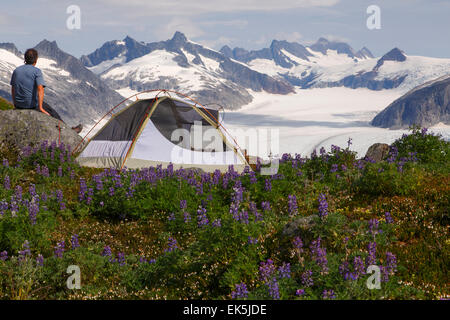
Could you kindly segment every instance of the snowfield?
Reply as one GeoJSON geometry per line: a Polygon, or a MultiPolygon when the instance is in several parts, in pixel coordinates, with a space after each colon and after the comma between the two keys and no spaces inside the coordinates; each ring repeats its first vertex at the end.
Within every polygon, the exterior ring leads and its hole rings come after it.
{"type": "MultiPolygon", "coordinates": [[[[262,142],[263,147],[258,147],[257,155],[266,158],[271,151],[273,155],[280,155],[284,153],[298,153],[304,156],[309,156],[314,149],[318,150],[323,146],[328,152],[333,144],[346,148],[348,139],[353,139],[350,149],[357,152],[359,157],[364,157],[367,150],[373,143],[391,143],[409,130],[393,130],[373,127],[369,124],[375,115],[386,107],[392,102],[404,94],[404,90],[392,90],[374,91],[367,89],[329,88],[318,88],[305,90],[298,89],[296,93],[285,96],[255,92],[251,92],[255,99],[252,103],[235,112],[227,111],[224,115],[224,125],[232,133],[238,133],[238,129],[266,131],[269,138],[261,138],[258,144],[262,142]],[[267,130],[274,129],[279,131],[279,143],[269,143],[271,135],[267,130]]],[[[431,131],[441,133],[446,139],[450,139],[450,126],[442,125],[432,127],[431,131]]],[[[241,147],[251,150],[248,145],[239,143],[241,147]]],[[[240,137],[235,134],[236,138],[240,137]]]]}

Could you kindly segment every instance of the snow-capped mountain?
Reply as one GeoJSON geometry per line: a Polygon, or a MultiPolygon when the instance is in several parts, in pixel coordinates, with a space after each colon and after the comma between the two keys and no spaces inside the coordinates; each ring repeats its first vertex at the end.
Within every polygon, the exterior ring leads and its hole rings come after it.
{"type": "Polygon", "coordinates": [[[276,79],[262,72],[255,71],[245,64],[229,58],[219,52],[190,41],[181,32],[176,32],[171,40],[145,44],[134,40],[128,37],[121,41],[111,41],[104,44],[101,48],[90,54],[81,58],[84,64],[92,71],[100,75],[109,85],[123,94],[152,89],[165,89],[178,90],[200,100],[204,104],[218,103],[229,109],[234,109],[249,103],[252,99],[249,90],[266,92],[276,94],[287,94],[294,91],[293,86],[285,80],[280,78],[276,79]]]}
{"type": "Polygon", "coordinates": [[[273,41],[270,47],[256,51],[247,51],[241,48],[232,49],[226,46],[220,50],[226,56],[245,63],[254,70],[266,73],[274,77],[288,80],[292,85],[304,88],[343,87],[354,88],[368,88],[372,90],[377,90],[398,88],[404,92],[433,79],[444,75],[449,74],[450,59],[441,59],[416,56],[409,56],[399,49],[395,48],[380,58],[375,58],[366,46],[357,52],[350,45],[340,42],[332,42],[322,38],[310,46],[304,46],[300,44],[283,41],[273,41]]]}
{"type": "MultiPolygon", "coordinates": [[[[56,43],[43,40],[35,47],[39,54],[38,62],[36,66],[42,70],[46,84],[45,96],[44,100],[54,108],[61,116],[64,121],[70,125],[76,125],[80,123],[89,124],[107,112],[114,105],[121,101],[122,97],[118,93],[111,89],[96,75],[83,66],[80,60],[70,55],[59,49],[56,43]]],[[[10,81],[12,73],[15,68],[23,64],[23,55],[17,49],[14,44],[0,44],[0,95],[10,100],[10,81]]]]}

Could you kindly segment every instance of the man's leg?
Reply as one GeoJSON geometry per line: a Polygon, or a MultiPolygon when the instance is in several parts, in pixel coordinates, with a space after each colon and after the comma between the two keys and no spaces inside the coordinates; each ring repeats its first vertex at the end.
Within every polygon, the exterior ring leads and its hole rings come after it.
{"type": "Polygon", "coordinates": [[[42,106],[45,111],[49,113],[52,117],[63,122],[61,118],[57,112],[50,106],[44,101],[42,106]]]}

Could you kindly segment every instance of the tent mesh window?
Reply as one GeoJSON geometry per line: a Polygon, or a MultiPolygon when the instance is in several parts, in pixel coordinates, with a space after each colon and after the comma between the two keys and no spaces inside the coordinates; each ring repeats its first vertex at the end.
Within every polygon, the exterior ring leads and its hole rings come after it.
{"type": "MultiPolygon", "coordinates": [[[[192,133],[190,141],[183,141],[183,137],[176,136],[177,140],[171,135],[178,129],[184,129],[191,134],[192,125],[201,123],[202,129],[202,136],[208,130],[213,130],[217,131],[217,129],[210,125],[192,106],[176,100],[166,99],[160,102],[151,117],[151,120],[155,126],[165,138],[182,147],[193,151],[195,145],[193,141],[194,137],[192,133]]],[[[209,148],[213,144],[214,137],[209,141],[202,139],[202,147],[195,150],[198,151],[226,151],[227,145],[222,142],[222,150],[217,150],[209,148]]],[[[216,119],[218,119],[218,110],[207,109],[210,114],[216,119]]],[[[203,112],[214,122],[216,122],[207,112],[203,112]]],[[[220,138],[220,135],[215,138],[220,138]]]]}
{"type": "Polygon", "coordinates": [[[142,100],[135,103],[131,106],[121,112],[111,119],[107,126],[104,127],[93,140],[122,141],[131,141],[136,134],[146,115],[150,110],[154,103],[154,99],[150,100],[142,100]]]}

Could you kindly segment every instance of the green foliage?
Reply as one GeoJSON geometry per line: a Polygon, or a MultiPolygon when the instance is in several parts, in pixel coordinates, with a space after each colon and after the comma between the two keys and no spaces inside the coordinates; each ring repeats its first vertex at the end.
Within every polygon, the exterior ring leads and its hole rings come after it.
{"type": "Polygon", "coordinates": [[[11,102],[8,101],[1,97],[0,98],[0,110],[7,110],[14,109],[14,107],[11,102]]]}
{"type": "Polygon", "coordinates": [[[436,165],[443,164],[447,166],[450,162],[450,142],[443,140],[441,136],[430,133],[427,132],[427,129],[422,129],[417,126],[410,127],[411,134],[405,135],[396,141],[391,145],[397,148],[399,157],[409,158],[412,153],[416,155],[420,163],[429,164],[431,163],[436,165]]]}

